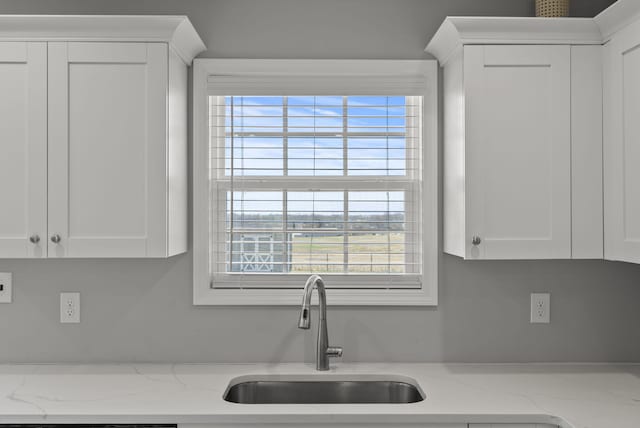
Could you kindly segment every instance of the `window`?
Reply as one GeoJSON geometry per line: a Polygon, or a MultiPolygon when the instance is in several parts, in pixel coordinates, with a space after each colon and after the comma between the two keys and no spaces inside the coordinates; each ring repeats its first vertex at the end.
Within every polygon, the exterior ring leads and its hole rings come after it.
{"type": "Polygon", "coordinates": [[[437,296],[436,160],[435,67],[432,61],[295,61],[197,60],[194,75],[194,304],[298,304],[305,279],[314,272],[324,276],[329,289],[328,298],[330,304],[435,304],[437,296]]]}
{"type": "Polygon", "coordinates": [[[287,286],[298,287],[305,281],[299,277],[315,273],[332,276],[327,281],[330,287],[346,287],[419,288],[421,267],[420,222],[420,176],[422,96],[219,96],[211,95],[210,100],[210,185],[214,195],[210,200],[211,262],[212,287],[235,288],[240,281],[244,287],[287,286]]]}

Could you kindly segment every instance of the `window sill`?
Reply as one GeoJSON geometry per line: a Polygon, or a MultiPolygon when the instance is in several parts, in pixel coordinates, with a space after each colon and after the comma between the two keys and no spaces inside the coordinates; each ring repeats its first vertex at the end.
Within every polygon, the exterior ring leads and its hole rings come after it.
{"type": "MultiPolygon", "coordinates": [[[[194,305],[219,306],[283,306],[300,305],[302,300],[302,289],[217,289],[209,288],[199,289],[195,288],[194,293],[194,305]]],[[[404,289],[400,290],[380,289],[327,289],[327,303],[331,306],[437,306],[437,294],[431,295],[423,289],[404,289]]],[[[317,304],[317,294],[313,293],[313,299],[317,304]]]]}

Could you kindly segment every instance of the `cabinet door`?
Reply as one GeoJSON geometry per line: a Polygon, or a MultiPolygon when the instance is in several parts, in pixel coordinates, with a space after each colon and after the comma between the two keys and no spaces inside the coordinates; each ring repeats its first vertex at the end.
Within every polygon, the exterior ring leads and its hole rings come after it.
{"type": "Polygon", "coordinates": [[[465,46],[464,51],[464,80],[466,99],[466,127],[465,131],[466,167],[466,258],[489,259],[535,259],[571,257],[571,182],[570,46],[465,46]],[[480,237],[480,244],[473,245],[473,236],[480,237]]]}
{"type": "Polygon", "coordinates": [[[49,257],[166,257],[166,198],[167,60],[167,45],[160,43],[58,43],[49,43],[49,240],[49,257]]]}
{"type": "Polygon", "coordinates": [[[0,46],[0,192],[2,196],[0,214],[0,258],[32,258],[46,257],[46,221],[47,185],[46,181],[47,119],[46,113],[47,103],[47,60],[46,43],[2,42],[0,46]],[[44,242],[35,242],[40,236],[44,242]],[[29,241],[32,236],[35,243],[29,241]]]}
{"type": "Polygon", "coordinates": [[[605,47],[605,66],[604,70],[605,94],[604,144],[605,230],[605,259],[640,263],[640,22],[626,28],[616,35],[605,47]]]}

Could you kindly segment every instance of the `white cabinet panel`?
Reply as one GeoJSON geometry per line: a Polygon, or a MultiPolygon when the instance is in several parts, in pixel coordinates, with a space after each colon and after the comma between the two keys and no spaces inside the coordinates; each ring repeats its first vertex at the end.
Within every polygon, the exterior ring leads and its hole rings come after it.
{"type": "Polygon", "coordinates": [[[46,180],[47,162],[47,106],[46,43],[2,42],[0,46],[0,195],[2,195],[0,215],[0,258],[35,258],[46,257],[46,224],[47,184],[46,180]],[[32,236],[34,241],[41,237],[41,242],[31,243],[32,236]]]}
{"type": "Polygon", "coordinates": [[[603,161],[602,153],[603,147],[603,117],[602,46],[571,46],[571,176],[572,240],[572,259],[602,259],[604,247],[603,238],[603,161]]]}
{"type": "Polygon", "coordinates": [[[605,147],[604,151],[605,185],[605,259],[640,263],[640,70],[640,21],[627,27],[614,36],[605,47],[605,123],[605,147]]]}
{"type": "Polygon", "coordinates": [[[187,103],[188,93],[188,71],[181,59],[171,50],[169,56],[169,80],[168,107],[169,111],[168,142],[169,146],[168,155],[168,203],[169,207],[168,216],[168,255],[178,254],[187,251],[187,236],[186,232],[188,228],[188,184],[187,180],[188,174],[188,151],[187,147],[188,135],[188,107],[187,103]]]}
{"type": "Polygon", "coordinates": [[[168,50],[165,43],[49,43],[49,237],[60,236],[60,241],[56,243],[49,239],[49,257],[165,257],[167,252],[167,122],[168,50]]]}
{"type": "Polygon", "coordinates": [[[466,205],[466,257],[476,259],[535,259],[571,257],[571,175],[570,46],[464,46],[465,123],[466,205]],[[482,240],[477,246],[472,243],[474,235],[482,240]]]}
{"type": "Polygon", "coordinates": [[[457,55],[451,59],[443,71],[444,75],[443,83],[444,93],[444,126],[443,165],[443,248],[446,253],[452,254],[462,257],[466,256],[466,238],[465,234],[466,224],[465,201],[466,197],[465,178],[465,97],[463,75],[463,55],[457,55]]]}

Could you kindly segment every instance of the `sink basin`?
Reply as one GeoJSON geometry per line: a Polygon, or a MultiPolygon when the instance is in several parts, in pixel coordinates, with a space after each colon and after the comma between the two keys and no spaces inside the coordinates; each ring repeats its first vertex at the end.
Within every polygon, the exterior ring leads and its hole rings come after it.
{"type": "Polygon", "coordinates": [[[354,378],[334,378],[322,376],[300,378],[266,377],[257,378],[246,378],[242,380],[237,379],[231,382],[224,395],[224,400],[232,403],[249,404],[405,404],[419,402],[424,400],[424,395],[415,381],[409,378],[394,379],[390,377],[370,379],[354,378]]]}

